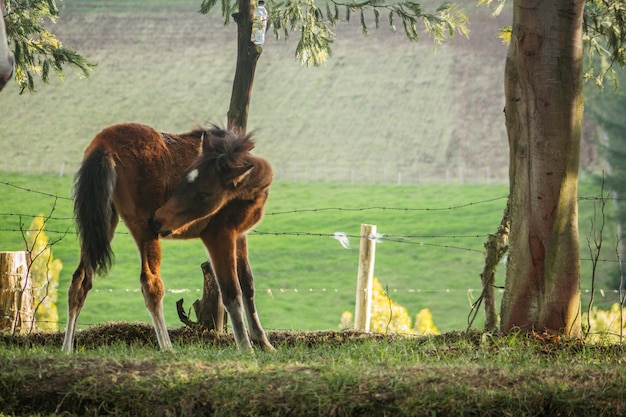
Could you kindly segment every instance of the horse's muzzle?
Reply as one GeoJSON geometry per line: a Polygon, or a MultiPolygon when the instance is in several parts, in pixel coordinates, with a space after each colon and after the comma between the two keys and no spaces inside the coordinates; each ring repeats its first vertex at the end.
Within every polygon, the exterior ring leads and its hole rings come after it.
{"type": "Polygon", "coordinates": [[[148,224],[149,228],[156,234],[165,237],[171,234],[172,232],[168,230],[164,231],[163,229],[162,231],[162,224],[158,221],[153,218],[149,219],[148,224]]]}

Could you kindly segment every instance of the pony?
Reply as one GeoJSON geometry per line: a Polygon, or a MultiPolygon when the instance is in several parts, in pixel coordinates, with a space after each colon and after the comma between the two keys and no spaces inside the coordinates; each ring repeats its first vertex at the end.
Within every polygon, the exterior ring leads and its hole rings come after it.
{"type": "Polygon", "coordinates": [[[271,166],[266,160],[250,154],[255,144],[249,135],[242,135],[213,126],[209,129],[199,128],[183,134],[165,134],[142,124],[129,123],[110,126],[99,132],[85,150],[83,161],[75,176],[73,191],[75,216],[80,245],[80,258],[68,291],[68,321],[62,349],[69,354],[73,349],[76,323],[95,274],[105,275],[114,261],[110,243],[121,216],[138,246],[141,264],[140,283],[146,306],[152,320],[159,346],[162,350],[171,350],[172,346],[163,315],[164,286],[159,271],[161,259],[160,238],[188,239],[200,238],[207,249],[216,277],[224,306],[230,317],[237,346],[242,349],[252,349],[252,341],[269,350],[273,349],[260,322],[254,301],[253,275],[249,264],[246,232],[261,220],[273,175],[271,166]],[[242,307],[245,312],[249,330],[248,335],[244,323],[242,307]]]}

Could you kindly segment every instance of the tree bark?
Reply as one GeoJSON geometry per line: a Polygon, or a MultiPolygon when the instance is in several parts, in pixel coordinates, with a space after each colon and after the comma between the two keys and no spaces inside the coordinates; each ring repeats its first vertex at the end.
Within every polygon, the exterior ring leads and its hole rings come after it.
{"type": "Polygon", "coordinates": [[[252,14],[254,10],[255,0],[238,0],[239,10],[233,17],[238,27],[238,38],[237,61],[231,96],[230,106],[227,114],[228,122],[228,129],[235,130],[241,134],[245,134],[247,127],[248,113],[257,61],[262,53],[262,47],[258,46],[251,42],[251,32],[252,14]]]}
{"type": "Polygon", "coordinates": [[[32,282],[28,274],[28,270],[25,252],[0,252],[0,331],[12,334],[18,333],[23,334],[28,333],[34,326],[34,307],[35,301],[32,286],[32,282]]]}
{"type": "Polygon", "coordinates": [[[508,331],[519,328],[524,331],[544,331],[575,337],[581,334],[579,275],[580,271],[579,254],[577,196],[580,145],[583,107],[582,69],[582,18],[585,0],[566,0],[544,1],[515,0],[511,40],[505,71],[506,124],[510,148],[510,191],[511,225],[505,289],[501,312],[501,330],[508,331]]]}
{"type": "Polygon", "coordinates": [[[13,73],[14,65],[14,61],[9,49],[4,18],[4,8],[3,1],[0,0],[0,92],[11,78],[13,73]]]}

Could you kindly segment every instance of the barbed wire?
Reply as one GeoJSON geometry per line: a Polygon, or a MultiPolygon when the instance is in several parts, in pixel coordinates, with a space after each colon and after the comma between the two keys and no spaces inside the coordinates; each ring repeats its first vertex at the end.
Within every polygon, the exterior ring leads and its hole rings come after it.
{"type": "MultiPolygon", "coordinates": [[[[486,239],[490,233],[459,235],[452,234],[448,235],[405,235],[379,234],[375,236],[365,236],[358,234],[306,232],[308,231],[274,231],[252,230],[250,234],[260,236],[284,236],[326,238],[338,239],[339,234],[343,237],[355,239],[374,239],[379,243],[393,243],[414,245],[425,247],[467,251],[484,254],[484,250],[453,245],[424,242],[418,239],[486,239]]],[[[507,199],[508,195],[490,198],[461,204],[439,207],[396,207],[376,206],[347,208],[343,207],[331,207],[307,208],[281,211],[267,212],[265,216],[273,216],[334,211],[342,212],[389,211],[402,212],[438,212],[451,211],[507,199]]],[[[274,294],[291,295],[299,294],[306,295],[312,294],[353,293],[353,289],[341,288],[287,287],[259,287],[256,292],[274,298],[274,294]]],[[[480,294],[483,290],[478,288],[438,288],[434,289],[418,288],[387,288],[387,292],[391,294],[426,294],[445,293],[456,294],[451,296],[458,297],[461,293],[466,295],[471,305],[476,294],[480,294]]],[[[130,296],[138,296],[142,290],[138,288],[94,288],[92,292],[98,294],[110,294],[117,297],[123,294],[130,296]]],[[[1,180],[0,184],[26,192],[66,201],[72,201],[72,198],[58,196],[54,194],[17,185],[1,180]]],[[[164,290],[169,294],[202,294],[203,288],[172,288],[164,290]]],[[[610,294],[620,294],[619,289],[581,289],[582,293],[587,294],[591,293],[606,297],[610,294]]],[[[0,213],[0,217],[20,217],[20,223],[22,218],[34,218],[42,215],[7,212],[0,213]]],[[[577,201],[626,200],[625,198],[605,197],[579,197],[577,201]]],[[[0,228],[0,232],[38,232],[38,229],[30,230],[21,227],[18,229],[0,228]]],[[[51,220],[69,222],[74,222],[74,217],[62,217],[46,216],[47,221],[51,220]]],[[[69,234],[76,234],[76,231],[46,229],[46,233],[69,234]]],[[[616,263],[620,260],[610,259],[599,259],[598,262],[616,263]]],[[[0,293],[8,291],[20,291],[20,289],[9,289],[0,289],[0,293]]],[[[63,321],[43,321],[47,323],[65,324],[63,321]]],[[[82,322],[80,327],[97,325],[82,322]]],[[[497,287],[496,291],[501,294],[504,288],[497,287]]],[[[580,261],[593,261],[588,258],[580,258],[580,261]]],[[[130,234],[127,232],[117,232],[123,234],[130,234]]]]}
{"type": "Polygon", "coordinates": [[[441,211],[454,210],[491,202],[508,198],[508,196],[501,196],[453,206],[430,208],[410,208],[378,206],[374,206],[358,208],[328,207],[320,208],[298,209],[266,213],[266,215],[276,215],[291,214],[307,212],[337,211],[356,212],[376,210],[385,211],[403,211],[407,212],[416,211],[441,211]]]}
{"type": "MultiPolygon", "coordinates": [[[[395,207],[377,206],[349,208],[343,207],[331,207],[309,208],[270,212],[266,212],[265,216],[271,216],[334,211],[344,212],[383,211],[395,211],[410,212],[423,211],[427,212],[448,211],[460,209],[501,200],[509,198],[507,195],[490,198],[461,204],[442,207],[395,207]]],[[[466,251],[484,254],[484,250],[459,246],[415,241],[417,239],[473,239],[488,238],[489,232],[484,234],[462,235],[403,235],[381,234],[376,238],[379,243],[385,242],[466,251]]],[[[338,235],[348,238],[359,239],[370,236],[363,236],[356,234],[347,234],[338,232],[328,233],[297,231],[272,231],[252,230],[250,234],[260,236],[284,236],[334,238],[339,240],[338,235]]],[[[22,191],[62,200],[72,201],[73,199],[26,187],[21,186],[5,181],[0,181],[0,185],[16,188],[22,191]]],[[[593,197],[582,196],[578,197],[578,201],[587,201],[610,200],[620,201],[626,198],[601,196],[593,197]]],[[[41,214],[36,215],[23,213],[4,212],[0,213],[0,217],[36,218],[41,214]]],[[[58,230],[46,228],[46,233],[66,235],[70,234],[77,235],[76,231],[69,228],[65,230],[58,230]]],[[[0,228],[0,232],[37,232],[37,230],[22,228],[0,228]]],[[[46,220],[63,221],[74,221],[74,217],[63,217],[49,216],[46,220]]],[[[611,259],[600,259],[599,262],[605,262],[614,263],[619,261],[611,259]]],[[[129,232],[119,231],[115,233],[129,235],[129,232]]],[[[592,261],[588,258],[580,258],[581,261],[592,261]]]]}
{"type": "Polygon", "coordinates": [[[17,185],[4,181],[0,181],[0,185],[3,185],[22,190],[28,192],[46,196],[63,200],[66,200],[73,201],[73,199],[69,197],[64,197],[45,192],[24,187],[17,185]]]}
{"type": "MultiPolygon", "coordinates": [[[[431,247],[445,249],[460,250],[483,254],[484,250],[480,249],[470,248],[452,245],[448,245],[406,240],[418,238],[420,239],[429,238],[435,239],[439,238],[443,239],[462,238],[477,238],[486,237],[488,234],[482,235],[401,235],[397,236],[381,234],[377,239],[377,243],[393,243],[413,245],[424,247],[431,247]]],[[[305,237],[336,238],[336,233],[294,232],[272,232],[251,230],[248,234],[262,236],[282,236],[305,237]]],[[[12,229],[0,228],[0,232],[35,232],[40,231],[37,229],[12,229]]],[[[69,230],[64,231],[52,230],[46,229],[46,233],[60,234],[65,235],[71,234],[76,236],[77,232],[69,230]]],[[[358,239],[365,238],[371,238],[370,236],[342,234],[346,237],[358,239]]],[[[598,262],[607,263],[619,263],[618,259],[598,259],[598,262]]],[[[582,258],[581,256],[580,261],[592,261],[592,258],[582,258]]],[[[116,232],[116,234],[131,235],[127,232],[116,232]]]]}
{"type": "MultiPolygon", "coordinates": [[[[400,211],[404,212],[425,211],[442,211],[455,210],[491,202],[508,198],[508,196],[501,196],[493,198],[452,206],[428,208],[402,207],[396,207],[376,206],[351,208],[341,207],[329,207],[315,208],[297,209],[282,211],[270,212],[266,212],[264,216],[270,216],[291,214],[308,213],[325,212],[329,211],[350,212],[379,211],[400,211]]],[[[37,217],[37,215],[22,213],[0,213],[0,216],[15,217],[37,217]]],[[[50,217],[50,219],[57,220],[74,220],[74,217],[50,217]]],[[[52,194],[40,193],[49,196],[53,196],[52,194]]]]}
{"type": "MultiPolygon", "coordinates": [[[[307,212],[340,211],[369,211],[373,210],[390,211],[443,211],[454,210],[482,204],[500,200],[507,199],[507,195],[457,205],[441,207],[425,208],[401,207],[372,206],[368,207],[344,208],[346,207],[328,207],[299,209],[271,212],[266,212],[265,215],[276,215],[291,214],[307,212]]],[[[27,192],[33,193],[62,200],[73,201],[73,198],[61,196],[38,190],[21,186],[5,181],[0,181],[0,185],[3,185],[21,190],[27,192]]],[[[577,201],[592,201],[596,200],[615,201],[625,201],[626,197],[617,197],[612,194],[609,196],[581,196],[577,197],[577,201]]],[[[0,215],[14,215],[33,216],[29,214],[9,213],[0,213],[0,215]]]]}
{"type": "MultiPolygon", "coordinates": [[[[466,251],[484,254],[484,250],[463,247],[459,246],[430,243],[419,241],[418,242],[407,240],[418,238],[423,239],[427,238],[436,239],[473,238],[485,238],[489,234],[481,235],[399,235],[398,236],[382,234],[378,239],[378,243],[383,243],[385,242],[414,245],[424,247],[431,247],[466,251]]],[[[261,236],[282,236],[305,237],[312,237],[335,238],[336,233],[295,232],[272,232],[251,230],[249,234],[261,236]]],[[[59,231],[46,229],[46,233],[53,233],[66,235],[69,234],[77,234],[77,232],[68,230],[66,231],[59,231]]],[[[344,234],[345,237],[358,239],[365,238],[369,238],[368,236],[344,234]]],[[[598,262],[609,263],[618,263],[617,259],[599,259],[598,262]]],[[[0,228],[0,232],[22,232],[20,229],[12,229],[0,228]]],[[[25,229],[24,232],[34,232],[39,231],[34,229],[25,229]]],[[[591,258],[580,258],[581,261],[591,261],[591,258]]],[[[115,232],[120,234],[131,235],[127,232],[115,232]]]]}
{"type": "MultiPolygon", "coordinates": [[[[0,213],[0,216],[7,217],[19,217],[34,218],[42,216],[40,215],[42,214],[37,214],[15,213],[0,213]]],[[[47,219],[51,220],[68,221],[74,221],[75,217],[74,216],[70,217],[65,217],[47,216],[47,219]]]]}

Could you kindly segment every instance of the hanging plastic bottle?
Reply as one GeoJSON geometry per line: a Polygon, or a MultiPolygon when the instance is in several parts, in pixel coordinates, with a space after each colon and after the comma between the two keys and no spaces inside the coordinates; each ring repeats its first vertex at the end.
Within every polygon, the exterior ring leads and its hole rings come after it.
{"type": "Polygon", "coordinates": [[[267,26],[268,14],[265,4],[264,0],[259,0],[253,16],[251,41],[256,45],[262,45],[265,40],[265,35],[267,26]]]}

